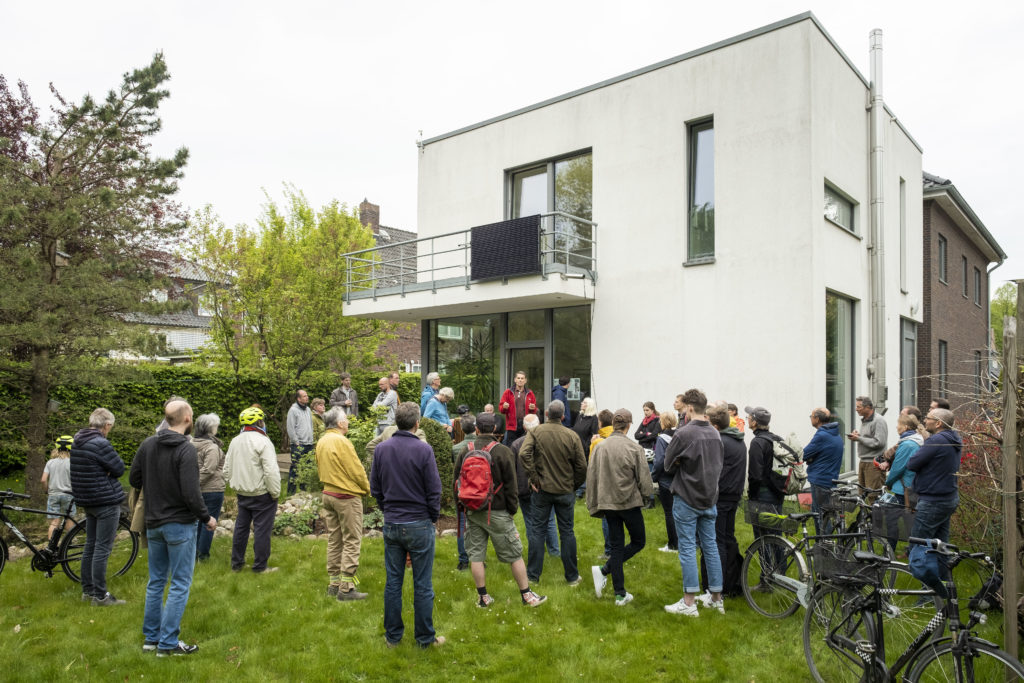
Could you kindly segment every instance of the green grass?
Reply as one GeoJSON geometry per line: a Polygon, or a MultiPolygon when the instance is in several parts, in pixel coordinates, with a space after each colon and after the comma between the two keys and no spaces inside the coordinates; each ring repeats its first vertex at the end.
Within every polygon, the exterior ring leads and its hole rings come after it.
{"type": "MultiPolygon", "coordinates": [[[[647,547],[625,566],[626,586],[636,600],[622,609],[614,606],[609,585],[602,600],[594,597],[589,568],[602,548],[600,525],[579,503],[575,512],[582,584],[574,589],[565,585],[560,561],[547,557],[539,590],[549,601],[535,610],[522,607],[509,570],[489,555],[488,588],[497,601],[488,611],[474,607],[475,591],[469,572],[457,572],[456,538],[438,539],[434,569],[435,629],[449,640],[443,648],[421,651],[414,645],[410,573],[406,572],[405,599],[406,636],[398,649],[386,649],[383,637],[383,540],[364,538],[359,576],[368,601],[342,604],[326,597],[325,541],[273,540],[271,563],[282,570],[265,576],[229,572],[230,538],[215,538],[211,560],[198,566],[182,628],[182,640],[200,643],[200,652],[190,657],[159,659],[141,652],[143,604],[147,575],[145,550],[127,575],[110,579],[110,590],[129,602],[123,607],[95,609],[79,601],[80,588],[60,573],[50,580],[31,570],[27,559],[8,564],[0,578],[0,656],[6,681],[78,680],[327,680],[336,681],[413,680],[756,681],[809,681],[801,644],[802,611],[780,622],[753,613],[742,598],[727,600],[725,616],[705,610],[698,619],[667,614],[661,607],[681,597],[681,574],[677,556],[656,551],[665,541],[662,510],[646,511],[647,547]]],[[[740,522],[741,549],[750,543],[750,527],[740,522]]]]}

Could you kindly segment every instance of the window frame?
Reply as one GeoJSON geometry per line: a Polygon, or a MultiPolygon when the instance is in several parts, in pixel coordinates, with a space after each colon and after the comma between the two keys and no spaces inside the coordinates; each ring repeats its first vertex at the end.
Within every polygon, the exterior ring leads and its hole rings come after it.
{"type": "Polygon", "coordinates": [[[849,234],[860,237],[860,235],[857,229],[859,214],[858,208],[859,206],[858,202],[851,196],[838,187],[839,186],[825,178],[823,186],[822,207],[822,217],[828,222],[840,228],[849,234]],[[842,201],[848,204],[850,213],[850,226],[845,225],[838,220],[832,218],[825,213],[825,199],[826,193],[830,193],[842,201]]]}
{"type": "MultiPolygon", "coordinates": [[[[711,143],[712,168],[711,172],[712,196],[714,196],[715,164],[715,129],[713,117],[704,117],[687,123],[687,189],[686,232],[686,266],[715,263],[715,223],[712,217],[711,234],[711,253],[694,254],[694,235],[695,227],[693,223],[697,177],[697,169],[698,137],[702,132],[710,130],[712,134],[711,143]]],[[[715,203],[713,199],[711,208],[714,212],[715,203]]]]}
{"type": "Polygon", "coordinates": [[[938,273],[938,280],[942,283],[948,285],[948,240],[942,235],[938,233],[938,255],[937,259],[938,273]]]}
{"type": "Polygon", "coordinates": [[[938,356],[937,360],[938,370],[938,392],[940,397],[948,398],[948,343],[944,340],[938,340],[938,356]]]}
{"type": "Polygon", "coordinates": [[[593,149],[588,147],[509,168],[504,170],[505,186],[505,203],[504,216],[507,221],[521,216],[515,216],[516,197],[515,192],[515,175],[543,168],[545,175],[546,198],[545,203],[545,212],[554,212],[555,200],[555,165],[560,162],[588,155],[593,156],[593,149]]]}
{"type": "Polygon", "coordinates": [[[962,295],[965,299],[969,297],[969,266],[967,256],[962,256],[962,266],[963,270],[962,279],[962,295]]]}
{"type": "Polygon", "coordinates": [[[974,267],[974,304],[979,307],[982,307],[981,300],[981,288],[982,281],[980,268],[974,267]]]}

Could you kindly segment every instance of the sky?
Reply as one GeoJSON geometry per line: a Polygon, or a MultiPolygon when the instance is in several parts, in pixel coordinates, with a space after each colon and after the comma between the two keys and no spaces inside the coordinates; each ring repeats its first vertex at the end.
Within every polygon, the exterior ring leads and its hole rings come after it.
{"type": "Polygon", "coordinates": [[[49,104],[48,83],[53,82],[65,97],[100,96],[119,83],[124,72],[148,63],[156,51],[163,51],[171,73],[171,97],[161,108],[164,127],[153,148],[164,155],[183,145],[191,152],[179,198],[189,208],[210,204],[227,224],[254,223],[267,194],[280,198],[283,183],[292,183],[317,206],[336,199],[354,208],[365,198],[381,207],[382,225],[416,230],[417,142],[811,10],[865,77],[869,75],[868,36],[873,28],[883,29],[884,100],[924,149],[924,170],[951,179],[1011,259],[993,275],[993,288],[1009,279],[1024,277],[1024,235],[1013,199],[1019,186],[1014,170],[1024,158],[1024,50],[1024,3],[1020,2],[789,2],[767,0],[705,3],[670,0],[523,0],[513,3],[450,1],[219,2],[184,0],[160,3],[55,1],[4,3],[0,71],[11,82],[25,80],[37,104],[49,104]]]}

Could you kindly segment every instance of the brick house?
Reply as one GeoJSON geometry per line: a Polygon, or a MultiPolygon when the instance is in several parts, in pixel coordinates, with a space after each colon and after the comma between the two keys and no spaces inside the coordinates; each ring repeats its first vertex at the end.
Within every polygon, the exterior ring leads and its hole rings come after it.
{"type": "Polygon", "coordinates": [[[923,321],[919,326],[904,320],[903,343],[909,343],[917,327],[917,369],[902,376],[916,378],[916,390],[905,381],[901,395],[901,404],[913,403],[926,410],[932,398],[946,397],[957,411],[974,404],[986,390],[989,355],[989,280],[991,272],[1008,258],[1000,246],[951,181],[925,172],[923,179],[923,321]]]}

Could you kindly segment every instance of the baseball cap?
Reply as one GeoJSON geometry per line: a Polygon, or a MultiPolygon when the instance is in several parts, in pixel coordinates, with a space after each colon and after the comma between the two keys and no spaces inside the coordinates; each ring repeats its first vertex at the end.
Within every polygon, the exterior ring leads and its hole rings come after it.
{"type": "Polygon", "coordinates": [[[476,416],[476,420],[478,431],[493,433],[495,427],[497,423],[496,416],[492,413],[485,413],[481,412],[476,416]]]}
{"type": "Polygon", "coordinates": [[[770,425],[771,413],[765,408],[760,406],[756,407],[746,406],[744,409],[746,414],[750,415],[759,425],[766,426],[770,425]]]}

